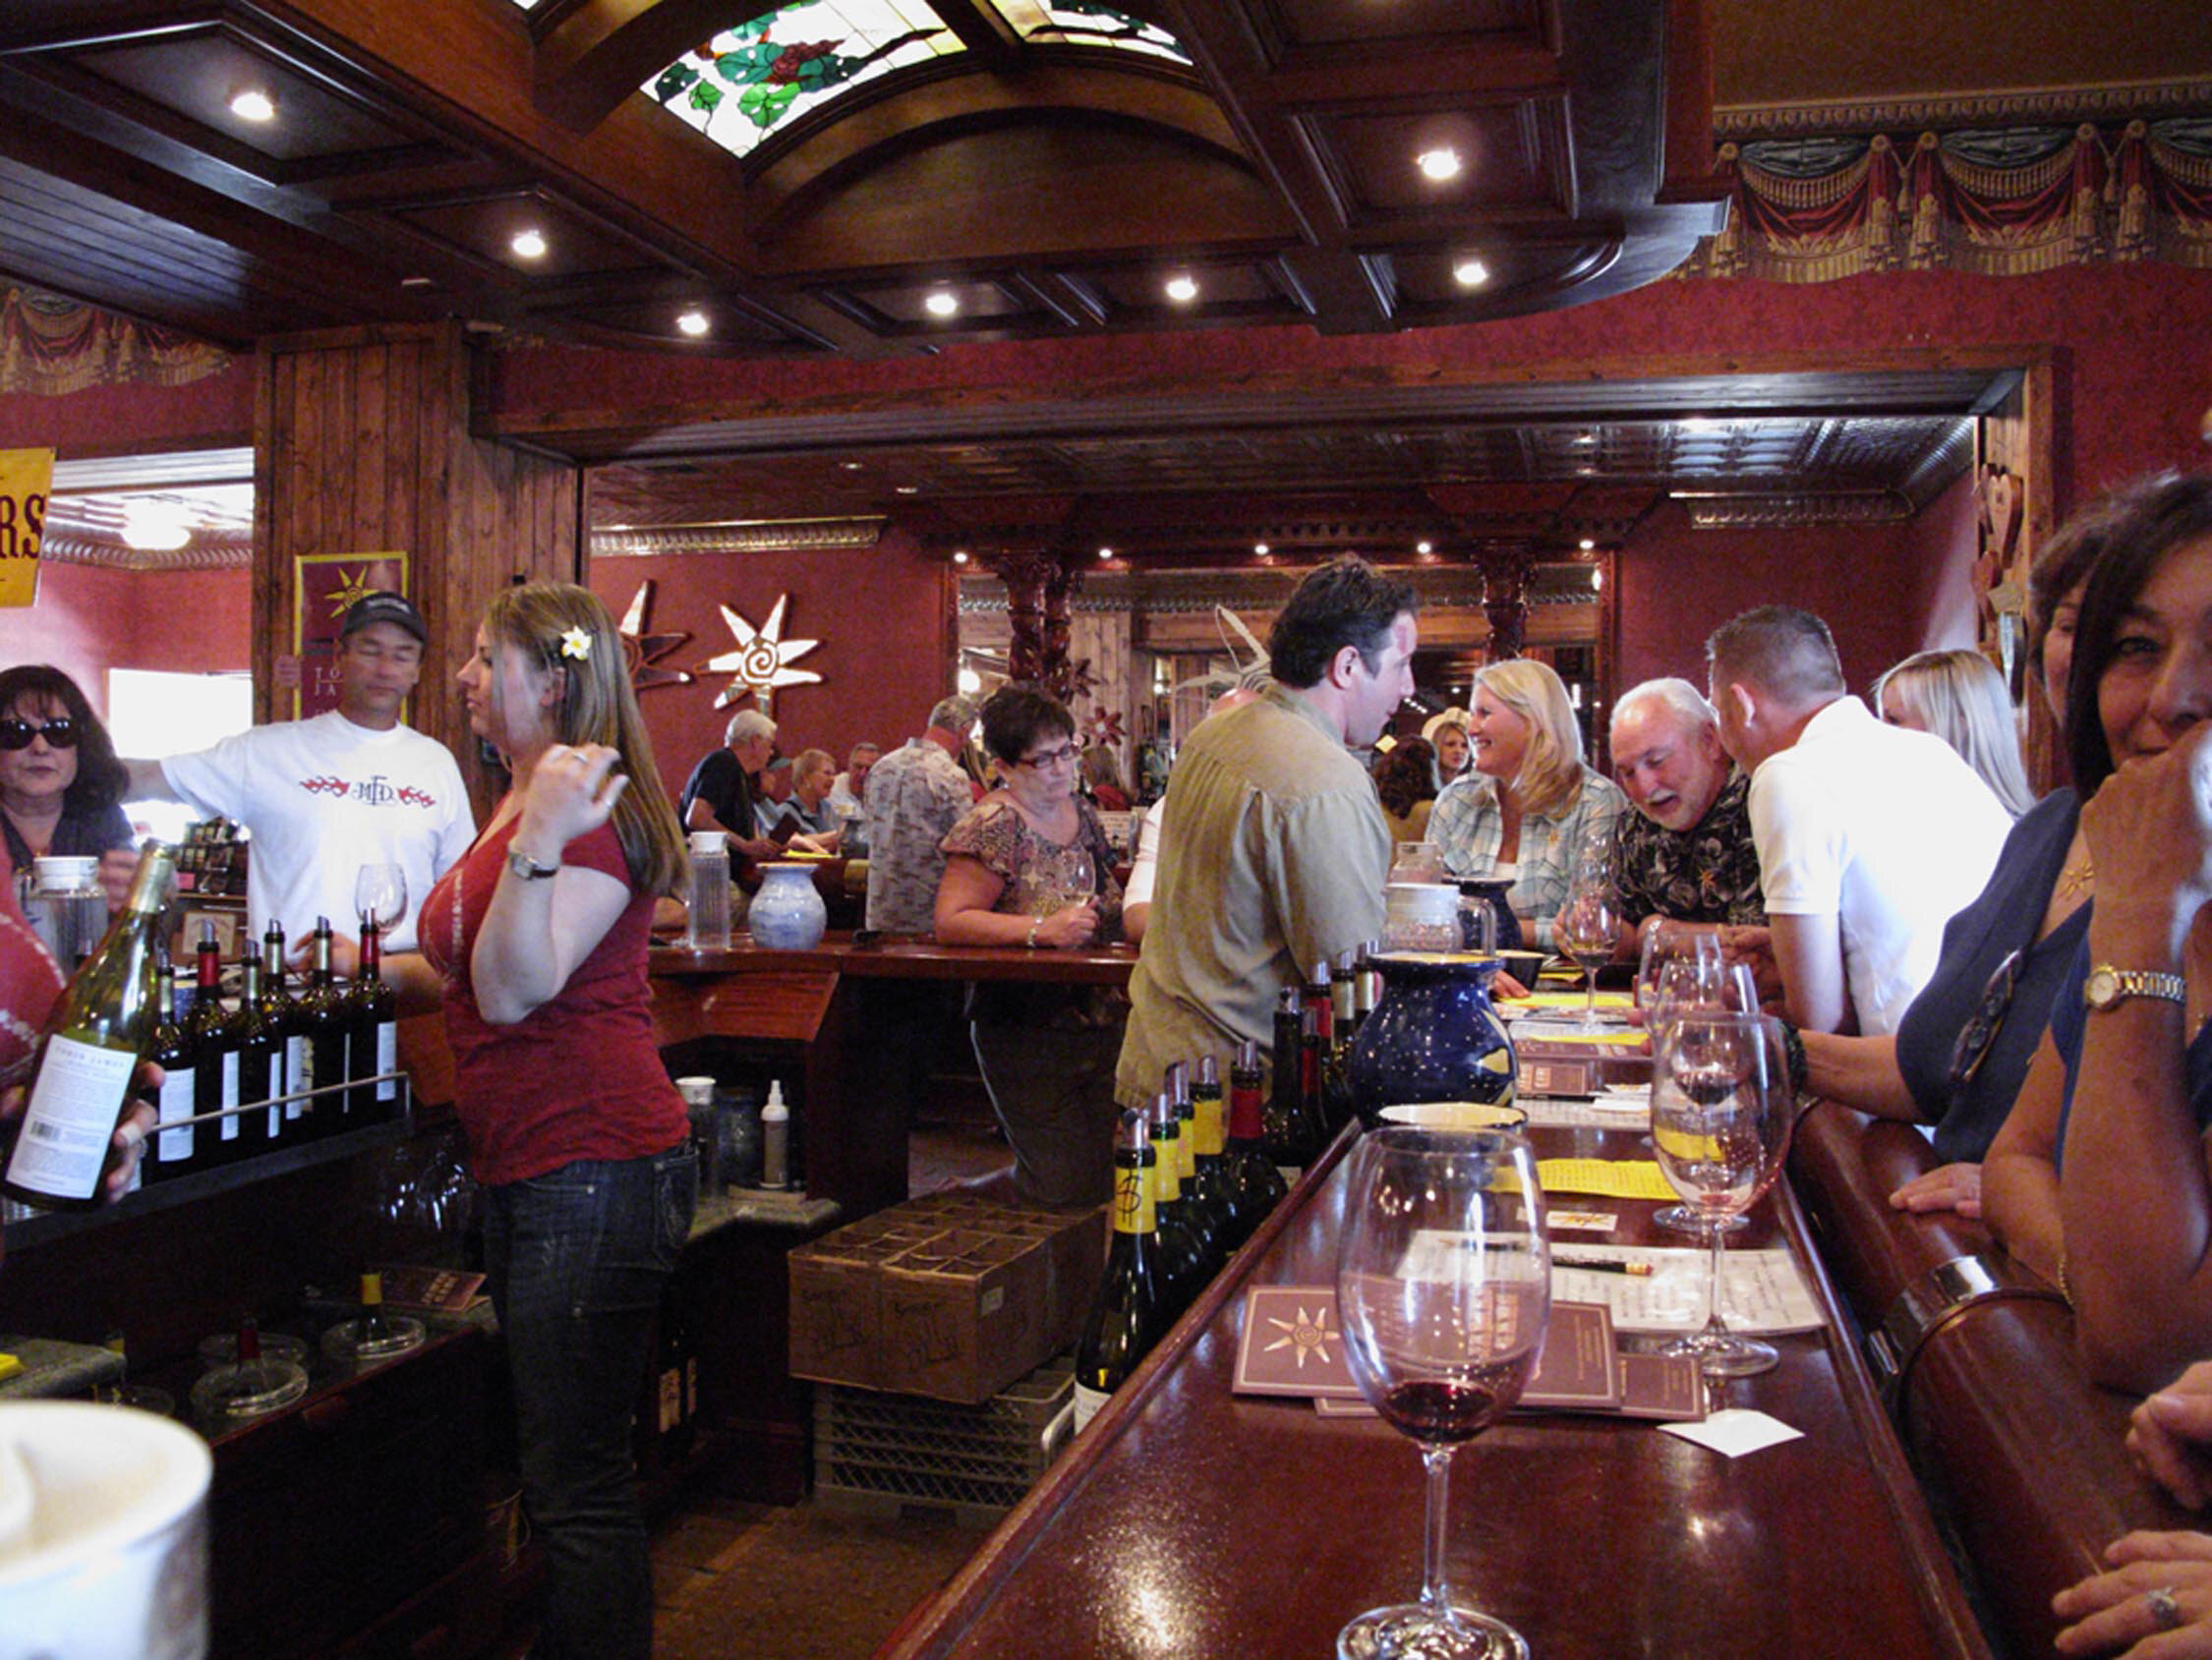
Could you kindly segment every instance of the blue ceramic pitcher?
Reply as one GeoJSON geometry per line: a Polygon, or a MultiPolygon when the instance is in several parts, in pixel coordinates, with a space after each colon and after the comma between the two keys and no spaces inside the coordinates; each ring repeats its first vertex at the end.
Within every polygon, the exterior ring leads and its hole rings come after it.
{"type": "Polygon", "coordinates": [[[1384,1107],[1431,1101],[1512,1102],[1518,1063],[1508,1032],[1491,1002],[1488,988],[1498,966],[1496,960],[1467,953],[1386,953],[1375,959],[1385,983],[1381,1001],[1362,1026],[1349,1060],[1355,1107],[1364,1124],[1374,1127],[1384,1107]]]}

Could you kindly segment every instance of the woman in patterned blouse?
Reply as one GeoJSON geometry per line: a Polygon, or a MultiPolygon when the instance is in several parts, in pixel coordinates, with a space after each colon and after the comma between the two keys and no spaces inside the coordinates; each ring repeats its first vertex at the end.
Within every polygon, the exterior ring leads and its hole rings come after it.
{"type": "Polygon", "coordinates": [[[1472,721],[1473,770],[1439,795],[1427,831],[1453,876],[1509,881],[1509,902],[1541,948],[1553,948],[1552,926],[1584,847],[1608,848],[1623,799],[1618,787],[1583,764],[1581,733],[1564,686],[1550,666],[1528,659],[1511,659],[1486,666],[1476,677],[1472,721]]]}

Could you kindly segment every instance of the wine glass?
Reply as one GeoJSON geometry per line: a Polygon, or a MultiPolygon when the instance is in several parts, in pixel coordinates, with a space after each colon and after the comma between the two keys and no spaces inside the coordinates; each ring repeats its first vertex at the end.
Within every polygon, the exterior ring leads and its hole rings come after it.
{"type": "Polygon", "coordinates": [[[1508,1625],[1453,1600],[1446,1582],[1449,1461],[1455,1449],[1509,1411],[1535,1370],[1549,1309],[1549,1264],[1535,1159],[1525,1138],[1508,1131],[1383,1128],[1366,1136],[1352,1153],[1337,1272],[1339,1321],[1352,1375],[1380,1416],[1419,1444],[1427,1478],[1423,1588],[1418,1602],[1378,1607],[1357,1617],[1338,1635],[1339,1660],[1487,1660],[1528,1656],[1527,1644],[1508,1625]]]}
{"type": "Polygon", "coordinates": [[[1618,940],[1618,918],[1609,888],[1601,877],[1576,877],[1553,923],[1553,940],[1558,949],[1584,971],[1586,982],[1586,1003],[1579,1029],[1585,1032],[1596,1031],[1600,1024],[1595,1012],[1596,976],[1600,965],[1610,958],[1618,940]]]}
{"type": "MultiPolygon", "coordinates": [[[[1637,999],[1657,1050],[1660,1034],[1682,1010],[1757,1013],[1757,993],[1747,966],[1725,963],[1717,933],[1703,929],[1669,942],[1663,930],[1655,930],[1646,937],[1639,966],[1637,999]]],[[[1653,1218],[1657,1227],[1703,1237],[1716,1228],[1737,1232],[1749,1225],[1742,1216],[1715,1217],[1688,1205],[1679,1204],[1659,1209],[1653,1218]]]]}
{"type": "Polygon", "coordinates": [[[354,894],[356,910],[365,931],[372,919],[382,929],[387,929],[405,918],[408,894],[404,868],[396,863],[365,863],[359,867],[354,894]]]}
{"type": "Polygon", "coordinates": [[[1041,846],[1023,878],[1024,910],[1034,917],[1049,917],[1069,906],[1095,896],[1095,871],[1088,849],[1079,843],[1063,845],[1047,842],[1041,846]]]}
{"type": "Polygon", "coordinates": [[[1708,1375],[1745,1377],[1772,1368],[1778,1358],[1771,1345],[1726,1332],[1721,1310],[1725,1220],[1743,1216],[1778,1174],[1789,1135],[1793,1106],[1779,1022],[1769,1016],[1698,1009],[1681,1011],[1659,1035],[1652,1094],[1654,1147],[1666,1181],[1694,1210],[1712,1219],[1708,1320],[1702,1331],[1666,1345],[1663,1353],[1694,1356],[1708,1375]]]}

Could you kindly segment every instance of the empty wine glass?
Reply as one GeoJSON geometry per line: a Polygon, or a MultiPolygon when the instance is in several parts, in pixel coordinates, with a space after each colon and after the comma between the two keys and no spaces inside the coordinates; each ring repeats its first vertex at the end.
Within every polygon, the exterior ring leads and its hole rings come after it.
{"type": "Polygon", "coordinates": [[[404,868],[397,863],[365,863],[359,867],[355,889],[355,908],[365,930],[373,918],[379,928],[387,930],[405,917],[408,894],[404,868]]]}
{"type": "Polygon", "coordinates": [[[1726,1332],[1721,1310],[1726,1227],[1721,1222],[1745,1214],[1778,1174],[1793,1116],[1780,1022],[1764,1015],[1688,1009],[1678,1014],[1659,1036],[1652,1092],[1654,1147],[1666,1181],[1694,1210],[1712,1219],[1708,1320],[1702,1331],[1666,1345],[1664,1353],[1694,1356],[1707,1374],[1733,1377],[1763,1372],[1777,1363],[1772,1345],[1726,1332]]]}
{"type": "Polygon", "coordinates": [[[1586,980],[1586,1003],[1579,1029],[1589,1032],[1600,1026],[1595,1011],[1596,976],[1600,965],[1610,958],[1618,941],[1618,920],[1609,887],[1601,875],[1594,874],[1576,877],[1553,923],[1553,941],[1559,951],[1583,970],[1586,980]]]}
{"type": "Polygon", "coordinates": [[[1525,1138],[1510,1132],[1384,1128],[1365,1137],[1352,1154],[1336,1274],[1339,1319],[1352,1374],[1378,1414],[1419,1444],[1426,1476],[1423,1588],[1418,1602],[1381,1606],[1357,1617],[1338,1635],[1339,1660],[1489,1660],[1528,1656],[1527,1644],[1512,1628],[1452,1599],[1447,1583],[1448,1469],[1453,1451],[1510,1410],[1535,1369],[1549,1310],[1549,1263],[1535,1161],[1525,1138]]]}

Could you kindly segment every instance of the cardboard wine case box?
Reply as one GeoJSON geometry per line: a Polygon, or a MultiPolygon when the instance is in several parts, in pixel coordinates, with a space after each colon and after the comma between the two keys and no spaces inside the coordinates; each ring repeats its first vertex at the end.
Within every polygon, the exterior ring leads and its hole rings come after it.
{"type": "Polygon", "coordinates": [[[1070,1215],[1010,1208],[964,1192],[920,1197],[844,1227],[789,1253],[790,1371],[795,1376],[972,1404],[981,1403],[1075,1340],[1102,1273],[1105,1247],[1105,1209],[1070,1215]]]}

